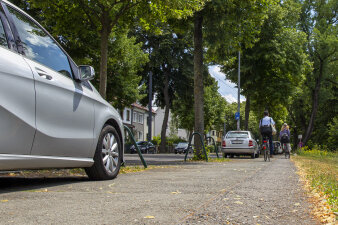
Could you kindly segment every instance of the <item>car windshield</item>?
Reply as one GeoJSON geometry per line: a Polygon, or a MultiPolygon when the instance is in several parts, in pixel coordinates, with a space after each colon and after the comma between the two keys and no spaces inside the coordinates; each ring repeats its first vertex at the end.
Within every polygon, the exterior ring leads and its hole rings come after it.
{"type": "Polygon", "coordinates": [[[229,138],[249,138],[248,132],[232,132],[228,133],[226,137],[229,138]]]}
{"type": "Polygon", "coordinates": [[[182,148],[188,147],[188,143],[178,143],[177,147],[182,148]]]}

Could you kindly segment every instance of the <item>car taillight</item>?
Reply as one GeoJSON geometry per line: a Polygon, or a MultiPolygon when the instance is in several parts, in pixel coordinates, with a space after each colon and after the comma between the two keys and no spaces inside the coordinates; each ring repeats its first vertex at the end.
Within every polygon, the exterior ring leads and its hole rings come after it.
{"type": "Polygon", "coordinates": [[[263,140],[263,143],[267,143],[267,140],[263,140]]]}
{"type": "Polygon", "coordinates": [[[222,147],[226,147],[226,141],[224,139],[222,142],[222,147]]]}
{"type": "Polygon", "coordinates": [[[252,147],[253,145],[253,141],[251,140],[249,140],[249,147],[252,147]]]}

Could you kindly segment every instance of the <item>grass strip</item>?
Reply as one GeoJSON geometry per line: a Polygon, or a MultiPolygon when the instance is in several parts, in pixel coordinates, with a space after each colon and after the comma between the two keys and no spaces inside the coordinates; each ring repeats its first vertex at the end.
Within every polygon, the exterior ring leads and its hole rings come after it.
{"type": "Polygon", "coordinates": [[[331,223],[333,220],[336,221],[338,213],[338,154],[323,151],[313,150],[305,152],[301,152],[300,155],[291,158],[299,169],[299,173],[305,182],[309,190],[309,194],[312,199],[318,199],[314,201],[315,205],[314,213],[321,221],[327,223],[331,223]]]}

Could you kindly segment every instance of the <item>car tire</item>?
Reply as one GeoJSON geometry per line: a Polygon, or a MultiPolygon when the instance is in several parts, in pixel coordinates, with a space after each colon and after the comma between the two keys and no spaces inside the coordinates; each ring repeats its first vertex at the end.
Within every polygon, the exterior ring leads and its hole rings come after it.
{"type": "Polygon", "coordinates": [[[234,154],[230,154],[230,158],[234,158],[234,154]]]}
{"type": "Polygon", "coordinates": [[[251,156],[252,159],[254,159],[256,154],[254,153],[252,153],[251,156]]]}
{"type": "Polygon", "coordinates": [[[255,153],[255,158],[259,158],[259,154],[260,155],[258,151],[256,155],[255,153]]]}
{"type": "Polygon", "coordinates": [[[93,180],[105,180],[114,179],[118,174],[120,169],[122,158],[122,145],[121,139],[117,132],[115,128],[107,124],[102,130],[100,135],[98,141],[94,157],[94,164],[90,168],[84,168],[89,178],[93,180]]]}

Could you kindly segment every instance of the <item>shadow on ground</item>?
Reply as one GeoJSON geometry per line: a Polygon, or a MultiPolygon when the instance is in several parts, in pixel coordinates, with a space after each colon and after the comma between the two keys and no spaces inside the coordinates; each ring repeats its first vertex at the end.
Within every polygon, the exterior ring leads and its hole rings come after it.
{"type": "Polygon", "coordinates": [[[46,189],[50,187],[53,187],[61,185],[70,184],[89,181],[88,177],[85,176],[81,177],[74,176],[64,177],[10,177],[6,177],[0,176],[0,194],[12,192],[24,191],[28,191],[38,189],[46,189]]]}

